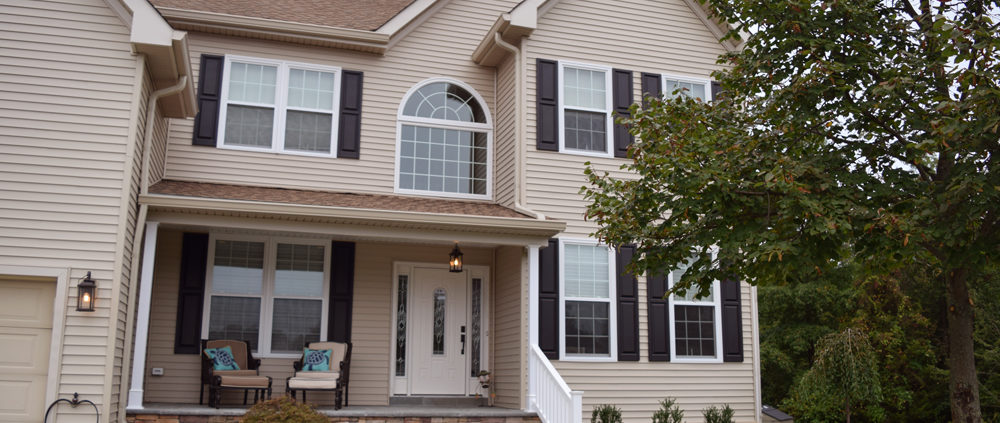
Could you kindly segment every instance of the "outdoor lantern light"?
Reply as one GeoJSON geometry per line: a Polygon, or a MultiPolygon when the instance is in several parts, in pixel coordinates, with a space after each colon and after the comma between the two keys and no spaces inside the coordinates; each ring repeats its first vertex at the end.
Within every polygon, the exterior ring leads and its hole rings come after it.
{"type": "Polygon", "coordinates": [[[449,255],[449,272],[463,272],[463,254],[459,248],[458,243],[456,243],[453,249],[449,255]]]}
{"type": "Polygon", "coordinates": [[[78,285],[78,298],[77,311],[92,312],[94,311],[94,302],[96,290],[96,283],[91,277],[91,272],[88,271],[86,276],[78,285]]]}

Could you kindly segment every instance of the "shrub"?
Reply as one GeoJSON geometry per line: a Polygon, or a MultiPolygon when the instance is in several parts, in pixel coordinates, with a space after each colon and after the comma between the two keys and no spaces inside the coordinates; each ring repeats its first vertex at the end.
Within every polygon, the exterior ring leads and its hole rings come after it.
{"type": "Polygon", "coordinates": [[[329,419],[315,410],[309,404],[298,402],[287,396],[281,396],[278,398],[265,401],[256,404],[249,409],[242,419],[242,423],[329,423],[329,419]]]}
{"type": "Polygon", "coordinates": [[[705,418],[706,423],[733,423],[734,410],[727,404],[724,404],[723,408],[718,408],[714,405],[708,408],[704,409],[702,413],[705,418]]]}
{"type": "Polygon", "coordinates": [[[622,423],[621,410],[610,404],[602,404],[594,408],[592,414],[591,423],[622,423]]]}
{"type": "Polygon", "coordinates": [[[661,408],[655,412],[652,417],[652,423],[682,423],[683,416],[683,412],[677,404],[674,398],[666,398],[660,402],[661,408]]]}

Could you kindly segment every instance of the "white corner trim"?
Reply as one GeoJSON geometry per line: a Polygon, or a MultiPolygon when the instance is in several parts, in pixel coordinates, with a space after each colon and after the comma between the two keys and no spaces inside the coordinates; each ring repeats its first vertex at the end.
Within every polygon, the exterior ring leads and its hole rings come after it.
{"type": "Polygon", "coordinates": [[[760,352],[759,329],[758,307],[757,296],[757,286],[751,286],[750,293],[751,323],[752,321],[752,346],[753,350],[752,354],[754,382],[754,397],[756,421],[761,421],[762,400],[761,391],[761,373],[760,352]]]}
{"type": "Polygon", "coordinates": [[[135,333],[131,383],[129,391],[127,406],[127,410],[143,410],[143,387],[148,341],[154,264],[156,255],[156,247],[159,222],[147,222],[145,229],[146,235],[142,253],[143,257],[141,272],[140,286],[135,333]]]}

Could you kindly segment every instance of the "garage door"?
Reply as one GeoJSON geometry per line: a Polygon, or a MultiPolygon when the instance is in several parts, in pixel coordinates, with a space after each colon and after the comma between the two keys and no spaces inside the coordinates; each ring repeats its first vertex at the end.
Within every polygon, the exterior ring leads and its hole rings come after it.
{"type": "Polygon", "coordinates": [[[41,422],[44,415],[46,383],[50,351],[55,281],[20,279],[0,276],[0,422],[41,422]]]}

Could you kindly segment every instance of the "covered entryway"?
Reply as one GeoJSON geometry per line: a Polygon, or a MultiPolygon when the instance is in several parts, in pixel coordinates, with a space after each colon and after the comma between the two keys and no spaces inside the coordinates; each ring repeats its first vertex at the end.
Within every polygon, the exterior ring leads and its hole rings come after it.
{"type": "Polygon", "coordinates": [[[53,311],[56,283],[52,280],[0,276],[0,422],[42,422],[44,412],[53,323],[53,311]]]}
{"type": "Polygon", "coordinates": [[[477,394],[476,376],[489,360],[486,353],[487,337],[487,313],[485,309],[489,268],[484,266],[466,266],[464,271],[456,273],[439,264],[396,263],[396,276],[394,306],[394,353],[395,373],[393,391],[396,396],[464,396],[477,394]]]}

